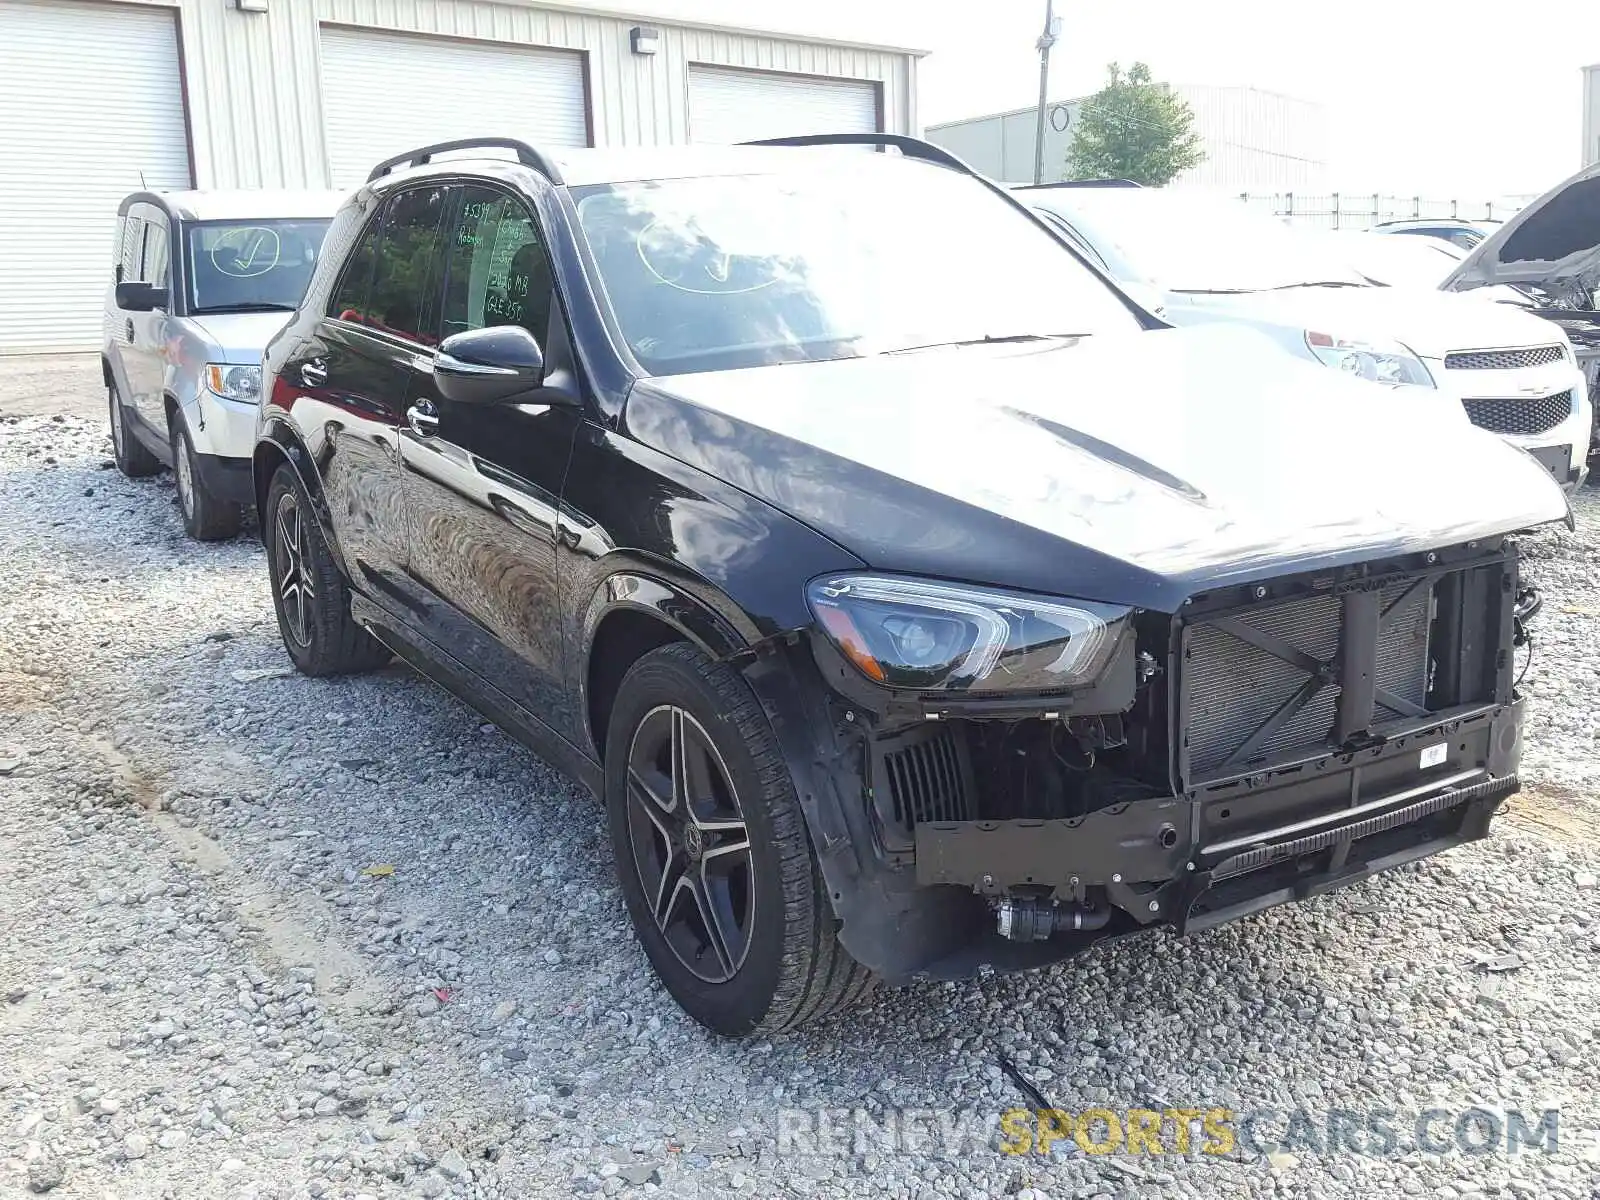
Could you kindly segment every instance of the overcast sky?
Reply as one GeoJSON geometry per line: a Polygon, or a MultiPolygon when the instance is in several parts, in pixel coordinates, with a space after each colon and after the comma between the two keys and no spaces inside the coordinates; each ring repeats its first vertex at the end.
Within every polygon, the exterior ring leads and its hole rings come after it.
{"type": "MultiPolygon", "coordinates": [[[[1342,189],[1471,199],[1543,191],[1577,169],[1581,158],[1581,66],[1600,61],[1600,0],[1548,0],[1516,5],[1422,5],[1413,0],[1300,0],[1150,0],[1121,4],[1058,0],[1065,29],[1052,58],[1052,99],[1066,99],[1095,89],[1109,61],[1147,60],[1157,77],[1179,82],[1254,86],[1321,102],[1327,114],[1330,185],[1342,189]]],[[[1037,99],[1037,60],[1033,45],[1043,24],[1044,0],[635,0],[637,11],[921,47],[933,52],[922,62],[919,92],[923,124],[1024,106],[1037,99]]]]}

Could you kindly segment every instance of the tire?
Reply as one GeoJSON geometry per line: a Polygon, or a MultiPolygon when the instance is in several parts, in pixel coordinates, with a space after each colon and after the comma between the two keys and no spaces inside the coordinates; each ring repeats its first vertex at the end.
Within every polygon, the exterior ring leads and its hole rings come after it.
{"type": "Polygon", "coordinates": [[[116,386],[113,382],[108,387],[108,402],[110,429],[116,465],[123,475],[130,478],[142,478],[157,474],[163,467],[158,458],[147,449],[127,427],[125,413],[116,386]]]}
{"type": "Polygon", "coordinates": [[[795,1028],[855,1003],[871,989],[874,979],[841,945],[787,765],[763,709],[739,674],[684,642],[652,650],[633,664],[620,685],[608,728],[605,768],[605,801],[619,880],[637,935],[656,973],[679,1005],[697,1021],[723,1036],[740,1037],[795,1028]],[[700,820],[690,823],[672,816],[680,788],[671,780],[690,777],[700,820]],[[713,938],[701,897],[722,916],[713,938]],[[664,735],[670,743],[665,760],[656,749],[664,735]],[[679,744],[701,747],[675,758],[679,744]],[[692,764],[686,771],[672,768],[679,760],[692,764]]]}
{"type": "Polygon", "coordinates": [[[282,640],[297,669],[306,676],[323,677],[372,671],[387,664],[392,656],[390,650],[355,622],[351,614],[349,590],[325,542],[311,502],[292,466],[281,464],[271,482],[262,521],[262,535],[266,546],[272,595],[282,640]]]}
{"type": "Polygon", "coordinates": [[[215,541],[237,536],[242,523],[242,510],[239,505],[219,499],[208,490],[198,469],[191,438],[181,417],[175,417],[171,436],[174,479],[185,530],[191,538],[200,541],[215,541]]]}

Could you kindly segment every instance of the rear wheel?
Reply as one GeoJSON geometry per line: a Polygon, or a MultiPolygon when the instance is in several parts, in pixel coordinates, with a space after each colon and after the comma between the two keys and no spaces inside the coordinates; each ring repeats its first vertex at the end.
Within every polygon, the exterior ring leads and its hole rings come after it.
{"type": "Polygon", "coordinates": [[[202,541],[222,540],[236,536],[242,524],[242,511],[239,505],[219,499],[210,492],[197,468],[196,456],[190,436],[181,418],[175,418],[171,436],[175,483],[186,532],[194,539],[202,541]]]}
{"type": "Polygon", "coordinates": [[[349,590],[325,542],[310,501],[294,469],[285,462],[274,475],[262,519],[271,579],[273,600],[284,645],[298,670],[309,676],[329,676],[373,670],[389,662],[391,651],[353,620],[349,590]]]}
{"type": "Polygon", "coordinates": [[[121,473],[130,478],[147,477],[157,473],[162,467],[160,461],[127,429],[125,412],[116,386],[113,382],[108,387],[109,420],[116,464],[121,473]]]}
{"type": "Polygon", "coordinates": [[[870,989],[873,977],[841,946],[785,759],[764,713],[740,675],[685,643],[655,649],[635,663],[620,685],[607,736],[605,790],[614,855],[627,907],[646,954],[671,995],[692,1017],[719,1033],[734,1037],[795,1027],[854,1003],[870,989]]]}

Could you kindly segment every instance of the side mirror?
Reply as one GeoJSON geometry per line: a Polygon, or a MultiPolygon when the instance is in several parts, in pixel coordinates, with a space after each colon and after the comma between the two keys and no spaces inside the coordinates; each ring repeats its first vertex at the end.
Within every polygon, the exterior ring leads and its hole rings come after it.
{"type": "Polygon", "coordinates": [[[470,404],[493,404],[531,400],[543,381],[544,361],[541,349],[535,337],[521,326],[504,325],[466,331],[449,336],[440,345],[434,364],[434,376],[440,392],[449,401],[470,404]]]}
{"type": "Polygon", "coordinates": [[[169,305],[169,294],[168,289],[144,282],[119,282],[115,289],[115,299],[118,307],[126,311],[146,312],[167,309],[169,305]]]}

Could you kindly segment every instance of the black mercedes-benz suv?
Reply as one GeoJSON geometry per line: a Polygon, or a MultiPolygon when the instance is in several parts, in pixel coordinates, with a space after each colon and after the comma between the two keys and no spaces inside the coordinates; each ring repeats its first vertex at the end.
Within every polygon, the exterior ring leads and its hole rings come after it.
{"type": "Polygon", "coordinates": [[[1509,532],[1565,516],[1564,498],[1534,461],[1436,407],[1287,358],[1246,330],[1162,328],[1014,200],[943,151],[908,138],[846,135],[755,146],[543,153],[506,138],[428,147],[381,164],[336,217],[302,308],[269,346],[254,475],[283,640],[301,671],[325,676],[403,659],[461,696],[603,797],[623,893],[648,959],[689,1014],[730,1036],[799,1025],[890,981],[1039,966],[1105,939],[1163,925],[1190,931],[1324,891],[1479,836],[1518,780],[1517,629],[1528,605],[1509,532]]]}

